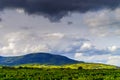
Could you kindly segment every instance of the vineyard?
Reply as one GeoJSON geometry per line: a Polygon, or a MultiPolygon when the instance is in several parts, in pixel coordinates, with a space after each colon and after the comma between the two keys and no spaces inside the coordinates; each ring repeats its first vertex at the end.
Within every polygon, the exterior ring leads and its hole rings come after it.
{"type": "Polygon", "coordinates": [[[1,68],[0,71],[0,80],[120,80],[120,70],[118,69],[82,69],[80,66],[78,69],[62,68],[58,68],[52,69],[54,68],[50,69],[42,68],[37,69],[36,67],[36,69],[30,68],[1,68]]]}

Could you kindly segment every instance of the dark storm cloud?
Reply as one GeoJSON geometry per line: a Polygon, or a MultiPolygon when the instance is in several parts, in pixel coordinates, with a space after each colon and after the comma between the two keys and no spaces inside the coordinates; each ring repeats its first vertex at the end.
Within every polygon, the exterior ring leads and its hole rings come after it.
{"type": "Polygon", "coordinates": [[[75,11],[84,13],[85,12],[92,10],[95,11],[93,10],[98,10],[104,8],[108,8],[113,9],[117,7],[118,5],[119,7],[120,1],[120,0],[0,0],[0,9],[2,10],[6,8],[23,8],[27,13],[32,14],[41,14],[45,16],[46,17],[47,17],[53,21],[55,21],[62,18],[64,16],[68,14],[68,12],[73,12],[75,11]]]}

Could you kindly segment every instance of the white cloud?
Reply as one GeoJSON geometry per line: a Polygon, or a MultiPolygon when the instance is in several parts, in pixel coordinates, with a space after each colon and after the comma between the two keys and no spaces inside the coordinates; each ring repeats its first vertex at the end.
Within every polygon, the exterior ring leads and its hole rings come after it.
{"type": "Polygon", "coordinates": [[[86,53],[75,53],[75,55],[74,56],[76,60],[78,60],[88,62],[93,62],[97,63],[100,62],[101,63],[113,65],[120,66],[120,57],[118,54],[117,56],[110,54],[94,55],[88,56],[83,55],[86,53]]]}
{"type": "Polygon", "coordinates": [[[118,9],[112,10],[106,9],[95,12],[90,12],[86,13],[86,16],[84,17],[84,21],[86,25],[89,29],[92,35],[94,35],[102,37],[108,36],[119,35],[119,32],[118,32],[120,29],[119,27],[120,23],[120,18],[119,14],[120,12],[120,8],[116,8],[118,9]]]}
{"type": "Polygon", "coordinates": [[[15,45],[14,43],[8,43],[8,45],[6,46],[2,46],[4,47],[0,48],[1,56],[2,54],[5,55],[10,55],[10,53],[14,54],[15,50],[14,51],[15,45]]]}
{"type": "Polygon", "coordinates": [[[110,14],[109,13],[112,11],[108,10],[101,10],[103,11],[93,12],[87,13],[87,17],[84,18],[86,18],[85,21],[91,28],[94,28],[100,26],[101,27],[107,24],[109,24],[109,20],[110,16],[105,16],[110,14]],[[93,16],[94,16],[94,17],[93,18],[93,16]]]}
{"type": "Polygon", "coordinates": [[[16,11],[21,14],[21,13],[25,13],[25,10],[21,8],[17,8],[16,11]]]}
{"type": "Polygon", "coordinates": [[[120,56],[110,56],[108,59],[107,64],[115,65],[120,66],[120,56]]]}
{"type": "Polygon", "coordinates": [[[49,34],[46,34],[46,37],[49,38],[58,39],[62,39],[65,35],[61,33],[53,33],[49,34]]]}
{"type": "MultiPolygon", "coordinates": [[[[38,52],[44,52],[57,53],[55,54],[59,53],[63,53],[76,52],[77,49],[80,48],[84,41],[85,42],[89,40],[79,38],[75,36],[69,35],[71,36],[67,35],[66,35],[62,33],[57,33],[41,34],[28,32],[24,32],[20,31],[22,32],[14,32],[7,34],[4,38],[5,43],[1,46],[0,50],[1,54],[0,55],[7,56],[21,55],[29,53],[38,52]]],[[[90,44],[88,43],[84,43],[85,44],[81,47],[85,49],[85,48],[89,48],[90,46],[90,44]]]]}
{"type": "Polygon", "coordinates": [[[23,52],[25,53],[29,53],[40,52],[49,52],[49,50],[48,46],[40,44],[38,45],[34,46],[36,45],[31,46],[33,45],[26,45],[23,52]]]}
{"type": "Polygon", "coordinates": [[[46,44],[42,44],[44,43],[40,40],[40,37],[38,37],[34,36],[29,33],[24,33],[26,32],[22,33],[24,32],[15,32],[13,33],[9,34],[5,36],[6,44],[7,45],[3,45],[0,49],[1,54],[0,55],[7,56],[12,56],[21,55],[34,52],[46,52],[44,51],[49,52],[49,49],[47,45],[46,44]]]}
{"type": "Polygon", "coordinates": [[[112,47],[108,47],[108,50],[113,51],[115,51],[119,48],[116,46],[110,46],[112,47]]]}
{"type": "Polygon", "coordinates": [[[75,53],[75,59],[78,59],[82,57],[83,53],[75,53]]]}
{"type": "Polygon", "coordinates": [[[115,16],[117,20],[120,20],[120,8],[117,8],[115,11],[115,16]]]}
{"type": "Polygon", "coordinates": [[[89,62],[103,62],[104,64],[104,61],[108,60],[108,56],[109,58],[110,54],[96,55],[88,56],[83,55],[86,53],[75,53],[75,56],[74,56],[76,60],[84,61],[89,62]]]}
{"type": "Polygon", "coordinates": [[[88,42],[84,42],[80,49],[82,50],[86,49],[90,49],[92,46],[92,44],[88,42]]]}

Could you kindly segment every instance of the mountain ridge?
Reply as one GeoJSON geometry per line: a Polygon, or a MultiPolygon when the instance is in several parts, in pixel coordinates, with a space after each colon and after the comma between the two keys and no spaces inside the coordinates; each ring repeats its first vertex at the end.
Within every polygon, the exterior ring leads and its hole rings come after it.
{"type": "Polygon", "coordinates": [[[0,65],[4,65],[11,66],[15,65],[28,64],[36,63],[40,64],[55,65],[59,65],[70,64],[79,63],[83,63],[83,61],[77,61],[69,58],[65,56],[53,54],[47,53],[42,53],[44,52],[40,53],[32,53],[20,56],[16,56],[12,57],[13,56],[9,57],[6,57],[0,56],[0,65]]]}

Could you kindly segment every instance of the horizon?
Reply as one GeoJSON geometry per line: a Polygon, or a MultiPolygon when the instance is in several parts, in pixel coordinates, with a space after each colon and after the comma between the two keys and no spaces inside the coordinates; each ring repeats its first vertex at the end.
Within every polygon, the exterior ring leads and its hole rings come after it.
{"type": "Polygon", "coordinates": [[[12,1],[6,0],[0,0],[0,52],[0,56],[17,56],[24,55],[30,53],[35,53],[40,52],[56,54],[65,56],[70,58],[76,60],[87,62],[100,63],[113,65],[120,66],[120,14],[120,1],[118,0],[112,1],[114,0],[96,0],[98,1],[93,0],[89,1],[89,0],[57,0],[59,1],[53,0],[10,0],[12,1]]]}

